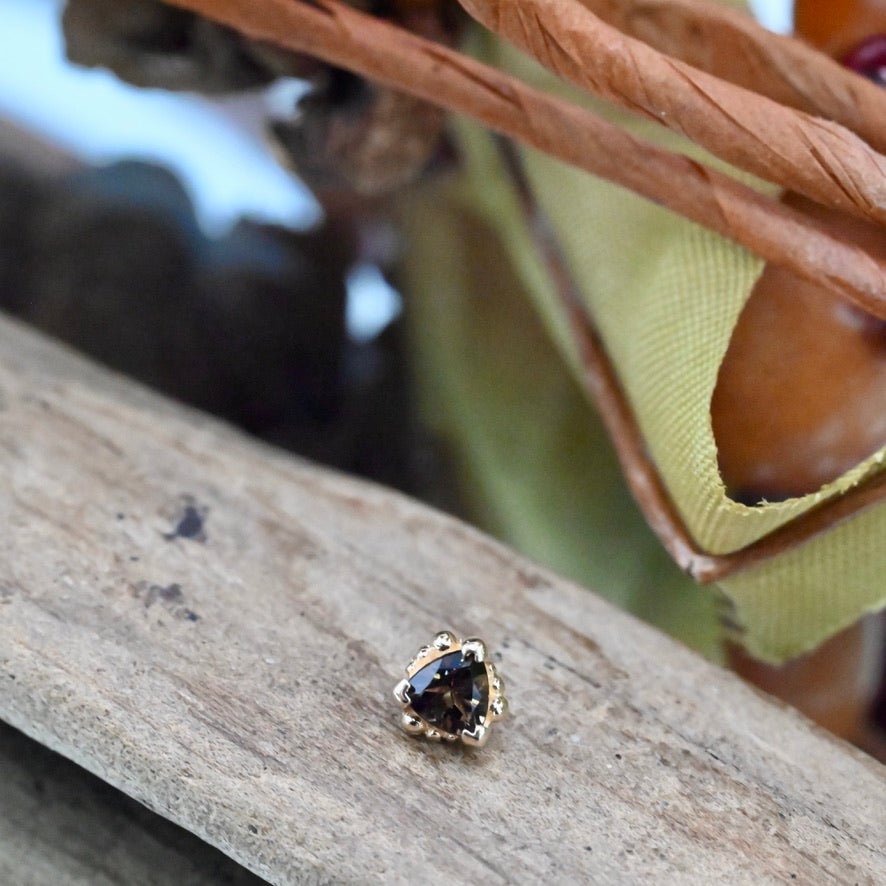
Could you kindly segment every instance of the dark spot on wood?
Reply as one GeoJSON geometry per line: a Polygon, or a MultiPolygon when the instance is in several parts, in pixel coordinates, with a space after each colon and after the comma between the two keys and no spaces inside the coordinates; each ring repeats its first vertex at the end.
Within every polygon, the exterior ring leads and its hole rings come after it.
{"type": "MultiPolygon", "coordinates": [[[[141,581],[131,587],[131,593],[134,598],[142,601],[145,609],[150,609],[157,604],[161,605],[171,616],[177,619],[192,622],[200,621],[201,616],[193,610],[185,606],[185,596],[180,584],[174,583],[164,586],[141,581]]],[[[157,623],[163,625],[162,621],[157,623]]]]}
{"type": "Polygon", "coordinates": [[[543,589],[551,588],[550,582],[542,576],[536,573],[525,569],[518,571],[518,577],[522,585],[528,590],[543,589]]]}
{"type": "Polygon", "coordinates": [[[180,585],[175,583],[167,586],[151,585],[145,597],[145,607],[148,608],[156,602],[159,601],[166,603],[176,602],[181,600],[183,596],[180,585]]]}
{"type": "MultiPolygon", "coordinates": [[[[593,640],[584,634],[579,632],[574,632],[577,639],[581,646],[594,655],[603,659],[608,663],[598,643],[593,640]]],[[[628,675],[622,671],[618,675],[625,677],[628,675]]]]}
{"type": "Polygon", "coordinates": [[[178,538],[204,543],[207,539],[205,525],[208,512],[207,508],[199,506],[191,496],[186,496],[182,499],[183,507],[177,519],[176,525],[172,531],[164,534],[165,540],[172,541],[178,538]]]}

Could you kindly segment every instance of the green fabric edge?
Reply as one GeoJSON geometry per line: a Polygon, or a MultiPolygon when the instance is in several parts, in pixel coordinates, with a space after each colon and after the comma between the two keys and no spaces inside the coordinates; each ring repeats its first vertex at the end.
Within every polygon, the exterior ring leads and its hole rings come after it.
{"type": "MultiPolygon", "coordinates": [[[[552,223],[587,308],[604,340],[653,458],[691,535],[704,550],[717,555],[740,550],[829,498],[840,495],[884,467],[885,448],[813,494],[780,502],[748,506],[730,499],[720,476],[710,416],[710,402],[721,364],[740,313],[764,263],[736,245],[633,194],[530,149],[520,149],[535,196],[552,223]],[[680,358],[673,357],[672,342],[679,342],[680,358]]],[[[478,54],[541,88],[582,103],[640,137],[724,169],[725,165],[663,127],[588,98],[562,83],[512,48],[486,37],[478,54]]],[[[491,186],[512,187],[493,168],[500,164],[489,135],[471,126],[461,129],[469,158],[468,173],[479,192],[491,186]]],[[[548,290],[532,285],[529,290],[571,364],[576,357],[563,337],[563,324],[548,290]]],[[[526,241],[508,218],[506,236],[517,238],[512,253],[521,265],[527,264],[521,253],[526,241]]],[[[778,190],[741,174],[746,182],[774,194],[778,190]]],[[[480,197],[485,204],[503,200],[500,195],[480,197]]]]}
{"type": "MultiPolygon", "coordinates": [[[[877,506],[797,548],[718,584],[735,606],[736,619],[743,627],[742,642],[753,655],[777,663],[807,651],[864,615],[886,605],[886,506],[877,506]]],[[[525,287],[565,360],[575,373],[581,371],[568,323],[552,293],[552,285],[535,250],[510,179],[506,174],[492,137],[471,123],[459,123],[457,128],[467,167],[461,198],[478,210],[501,234],[525,287]]],[[[831,496],[846,490],[883,465],[882,451],[816,494],[799,499],[752,508],[728,500],[716,466],[716,448],[707,454],[707,475],[713,470],[721,511],[717,523],[716,503],[704,509],[693,527],[698,537],[711,543],[710,552],[721,553],[739,549],[831,496]],[[728,542],[722,541],[724,519],[752,524],[736,533],[727,530],[728,542]]],[[[687,222],[676,220],[679,225],[696,229],[689,241],[677,244],[675,264],[690,268],[710,254],[710,247],[726,257],[720,273],[741,279],[741,286],[725,283],[728,293],[719,297],[728,303],[727,332],[712,345],[714,366],[719,367],[735,322],[763,264],[739,248],[687,222]]],[[[547,193],[546,209],[555,211],[594,179],[569,168],[565,187],[547,193]]],[[[609,185],[594,184],[620,192],[643,218],[642,225],[674,224],[673,215],[609,185]]],[[[535,184],[548,173],[548,164],[566,169],[561,163],[525,151],[535,184]]],[[[717,375],[708,378],[706,404],[717,375]]],[[[713,448],[713,436],[707,407],[707,432],[713,448]]],[[[594,301],[588,299],[587,305],[597,320],[594,301]]],[[[698,482],[698,472],[691,470],[692,482],[698,482]]],[[[558,234],[571,227],[561,223],[558,234]]],[[[618,223],[631,226],[635,219],[618,223]]],[[[589,544],[588,557],[595,554],[589,544]]],[[[662,473],[670,489],[669,477],[662,473]]]]}
{"type": "Polygon", "coordinates": [[[479,212],[473,189],[453,183],[424,191],[402,205],[408,240],[401,283],[405,295],[417,389],[425,422],[450,446],[472,520],[540,562],[592,589],[712,659],[722,661],[720,601],[710,589],[700,588],[675,566],[652,533],[627,490],[606,432],[538,318],[523,281],[539,272],[531,260],[516,266],[491,221],[514,208],[493,199],[479,212]]]}

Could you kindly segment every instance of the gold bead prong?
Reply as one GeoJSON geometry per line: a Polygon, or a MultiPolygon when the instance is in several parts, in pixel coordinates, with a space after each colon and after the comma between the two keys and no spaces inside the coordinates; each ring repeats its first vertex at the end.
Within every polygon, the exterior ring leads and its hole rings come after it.
{"type": "Polygon", "coordinates": [[[419,665],[433,653],[437,652],[435,647],[426,645],[420,648],[416,653],[412,660],[406,668],[406,672],[408,676],[412,676],[419,667],[419,665]]]}
{"type": "Polygon", "coordinates": [[[398,702],[405,705],[410,703],[410,683],[408,679],[403,679],[395,686],[393,693],[398,702]]]}
{"type": "Polygon", "coordinates": [[[479,662],[483,662],[487,656],[487,649],[485,643],[481,640],[477,638],[466,639],[462,646],[462,652],[465,657],[470,657],[479,662]]]}
{"type": "Polygon", "coordinates": [[[490,706],[490,711],[491,715],[494,720],[499,720],[503,718],[507,715],[509,707],[507,699],[501,695],[493,701],[490,706]]]}
{"type": "Polygon", "coordinates": [[[416,735],[420,735],[425,731],[425,727],[421,719],[406,710],[402,716],[402,726],[409,734],[416,735]]]}
{"type": "Polygon", "coordinates": [[[477,724],[473,730],[464,730],[461,734],[461,740],[466,746],[481,748],[486,744],[489,736],[489,730],[487,726],[482,724],[477,724]]]}
{"type": "Polygon", "coordinates": [[[448,631],[442,631],[436,635],[433,641],[433,646],[439,650],[446,650],[456,645],[457,641],[454,635],[448,631]]]}

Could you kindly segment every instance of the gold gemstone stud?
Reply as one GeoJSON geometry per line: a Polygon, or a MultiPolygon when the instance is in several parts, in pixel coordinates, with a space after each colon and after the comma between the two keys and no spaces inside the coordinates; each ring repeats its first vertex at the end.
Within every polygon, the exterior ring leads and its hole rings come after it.
{"type": "Polygon", "coordinates": [[[506,715],[507,709],[503,682],[494,665],[489,659],[484,641],[474,638],[460,641],[452,632],[445,631],[436,635],[431,644],[421,648],[406,669],[406,677],[394,688],[394,696],[403,706],[402,725],[409,734],[425,736],[430,739],[454,742],[460,740],[468,746],[482,747],[487,741],[492,723],[506,715]]]}

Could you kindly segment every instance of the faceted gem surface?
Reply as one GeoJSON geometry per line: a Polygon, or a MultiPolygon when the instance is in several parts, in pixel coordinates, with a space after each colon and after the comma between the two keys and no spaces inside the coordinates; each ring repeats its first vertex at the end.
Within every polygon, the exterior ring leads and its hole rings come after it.
{"type": "Polygon", "coordinates": [[[486,665],[462,654],[459,650],[442,656],[424,667],[410,679],[410,703],[415,713],[433,727],[455,735],[466,729],[470,731],[488,714],[489,702],[489,683],[486,665]]]}

